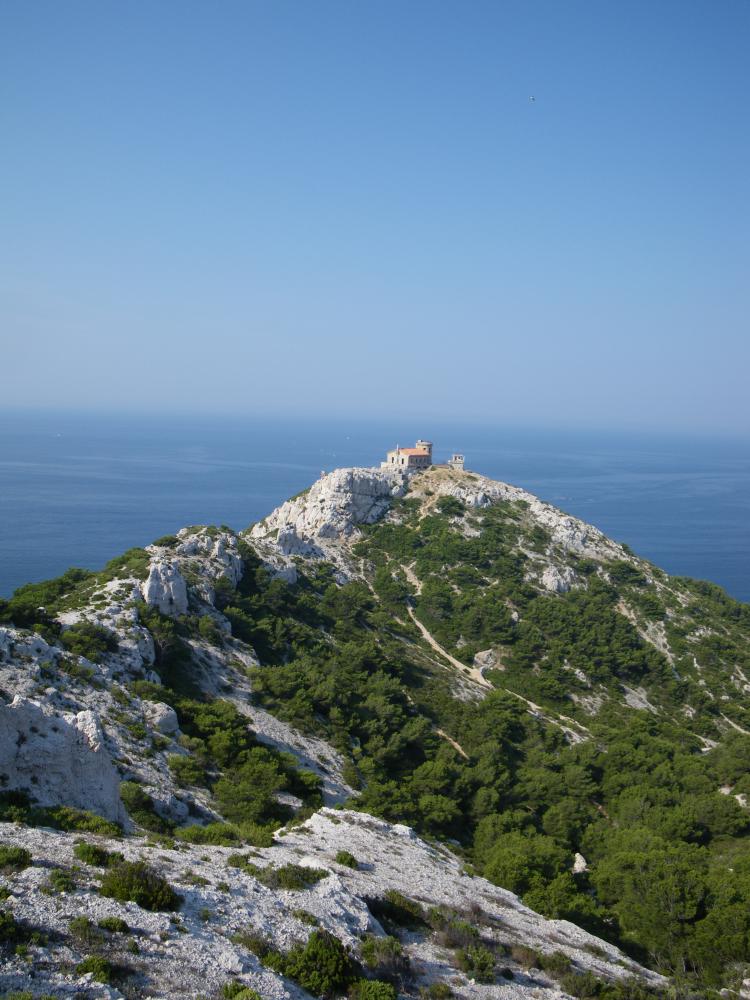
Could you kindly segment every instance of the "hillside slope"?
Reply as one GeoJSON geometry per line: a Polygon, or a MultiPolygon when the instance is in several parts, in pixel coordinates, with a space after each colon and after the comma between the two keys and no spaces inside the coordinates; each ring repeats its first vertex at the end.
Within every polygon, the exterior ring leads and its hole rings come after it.
{"type": "MultiPolygon", "coordinates": [[[[750,855],[748,851],[750,610],[711,585],[669,576],[596,530],[519,489],[469,473],[435,468],[410,477],[385,470],[338,469],[240,535],[226,528],[191,527],[114,560],[99,574],[73,569],[57,580],[25,587],[0,606],[0,811],[3,842],[30,850],[33,867],[6,865],[5,950],[21,945],[1,986],[18,989],[31,960],[38,995],[75,989],[77,963],[114,945],[106,932],[83,933],[80,917],[117,916],[141,928],[129,953],[123,943],[109,979],[129,996],[214,995],[233,976],[269,998],[325,987],[306,978],[299,954],[316,918],[363,967],[341,976],[363,1000],[444,988],[460,996],[638,997],[660,982],[643,965],[671,977],[675,989],[701,997],[719,986],[741,989],[750,955],[750,855]],[[73,869],[75,840],[82,836],[130,859],[145,857],[187,897],[177,925],[130,902],[106,902],[95,890],[103,871],[73,869]],[[265,870],[267,864],[316,866],[330,873],[288,890],[265,870]],[[355,854],[357,872],[332,860],[339,849],[355,854]],[[262,946],[241,929],[260,926],[268,941],[262,946]],[[403,830],[404,823],[437,845],[433,848],[403,830]],[[358,813],[318,811],[345,802],[358,813]],[[477,876],[522,896],[529,908],[477,876]],[[644,986],[616,984],[634,972],[644,986]],[[405,916],[409,897],[424,909],[405,916]]],[[[87,983],[92,997],[111,989],[87,983]]]]}

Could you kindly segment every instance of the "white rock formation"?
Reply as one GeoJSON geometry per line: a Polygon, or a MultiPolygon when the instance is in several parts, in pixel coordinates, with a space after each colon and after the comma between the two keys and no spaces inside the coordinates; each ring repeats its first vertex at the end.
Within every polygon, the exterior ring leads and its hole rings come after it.
{"type": "Polygon", "coordinates": [[[199,558],[204,567],[214,579],[224,577],[232,586],[236,586],[242,576],[243,564],[239,551],[237,537],[225,531],[217,533],[213,530],[204,529],[197,531],[187,528],[177,533],[181,543],[176,548],[177,555],[182,558],[199,558]]]}
{"type": "Polygon", "coordinates": [[[358,525],[373,523],[383,516],[393,499],[405,493],[409,477],[405,473],[386,469],[350,468],[336,470],[320,479],[305,493],[284,503],[265,519],[251,528],[250,537],[272,544],[284,556],[304,556],[310,558],[327,558],[341,566],[344,546],[358,537],[358,525]]]}
{"type": "Polygon", "coordinates": [[[148,578],[141,584],[141,592],[144,600],[149,606],[156,607],[164,615],[179,615],[187,612],[188,604],[186,582],[175,562],[157,557],[151,561],[148,578]]]}
{"type": "Polygon", "coordinates": [[[575,575],[569,567],[559,567],[552,565],[546,567],[541,576],[541,584],[547,590],[554,593],[564,593],[568,592],[575,581],[575,575]]]}
{"type": "Polygon", "coordinates": [[[51,806],[64,804],[91,811],[114,821],[124,822],[125,814],[119,795],[119,778],[105,747],[98,719],[92,711],[82,711],[77,714],[55,714],[49,707],[17,696],[10,705],[0,705],[0,772],[4,777],[6,787],[24,790],[41,805],[51,806]]]}
{"type": "Polygon", "coordinates": [[[166,735],[177,733],[179,728],[177,715],[174,709],[170,706],[161,702],[157,702],[143,701],[143,708],[144,716],[151,727],[166,735]]]}

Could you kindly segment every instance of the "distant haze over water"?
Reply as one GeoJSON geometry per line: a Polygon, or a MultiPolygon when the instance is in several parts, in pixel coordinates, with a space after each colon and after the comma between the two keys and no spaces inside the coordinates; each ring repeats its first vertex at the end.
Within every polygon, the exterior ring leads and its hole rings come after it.
{"type": "Polygon", "coordinates": [[[6,596],[23,583],[58,575],[71,565],[98,569],[111,557],[189,524],[222,523],[242,530],[315,480],[321,471],[343,466],[378,464],[387,449],[423,436],[434,441],[436,461],[444,461],[453,450],[466,452],[467,468],[523,487],[597,527],[670,572],[713,580],[738,599],[750,601],[750,442],[461,426],[417,426],[413,421],[348,424],[321,420],[289,421],[223,417],[193,418],[0,414],[0,595],[6,596]]]}

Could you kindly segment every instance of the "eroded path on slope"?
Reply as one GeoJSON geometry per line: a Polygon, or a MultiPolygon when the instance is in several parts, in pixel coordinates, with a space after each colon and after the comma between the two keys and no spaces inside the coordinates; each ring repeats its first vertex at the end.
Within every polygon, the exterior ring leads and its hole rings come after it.
{"type": "Polygon", "coordinates": [[[412,607],[407,606],[408,613],[412,620],[419,630],[423,637],[432,648],[443,658],[455,668],[478,685],[488,689],[493,689],[493,685],[485,679],[480,669],[475,667],[470,667],[454,657],[443,648],[425,626],[418,619],[412,607]]]}

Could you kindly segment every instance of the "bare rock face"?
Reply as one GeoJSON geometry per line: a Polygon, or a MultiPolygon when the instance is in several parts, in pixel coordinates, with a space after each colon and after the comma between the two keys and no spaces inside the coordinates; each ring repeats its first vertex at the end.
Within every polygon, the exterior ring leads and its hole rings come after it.
{"type": "Polygon", "coordinates": [[[5,787],[26,791],[43,806],[66,805],[91,811],[116,822],[125,822],[126,816],[119,794],[119,777],[106,749],[97,716],[90,709],[76,714],[56,714],[48,707],[31,700],[17,696],[10,705],[0,705],[0,772],[5,780],[5,787]]]}
{"type": "Polygon", "coordinates": [[[178,615],[186,613],[188,608],[187,589],[185,580],[181,574],[177,565],[171,560],[157,559],[152,560],[148,577],[141,585],[141,592],[144,600],[149,606],[158,608],[161,613],[167,615],[178,615]]]}
{"type": "Polygon", "coordinates": [[[227,532],[213,534],[205,530],[201,532],[192,532],[188,529],[182,529],[179,533],[180,543],[176,551],[180,557],[197,557],[207,564],[206,567],[214,579],[225,578],[234,588],[242,578],[243,564],[239,551],[237,538],[227,532]]]}
{"type": "Polygon", "coordinates": [[[567,567],[560,568],[550,565],[543,572],[541,578],[541,584],[547,590],[554,593],[565,593],[569,591],[575,580],[575,576],[572,570],[567,567]]]}
{"type": "Polygon", "coordinates": [[[283,504],[264,520],[251,529],[249,537],[267,542],[273,541],[273,546],[284,556],[324,557],[339,563],[343,544],[357,537],[359,524],[372,524],[384,515],[393,499],[402,496],[406,491],[408,477],[404,472],[365,468],[337,469],[320,479],[305,493],[283,504]]]}
{"type": "Polygon", "coordinates": [[[174,709],[170,706],[161,702],[157,702],[143,701],[143,707],[144,715],[151,726],[156,729],[162,734],[169,735],[177,732],[179,727],[177,715],[174,709]]]}

